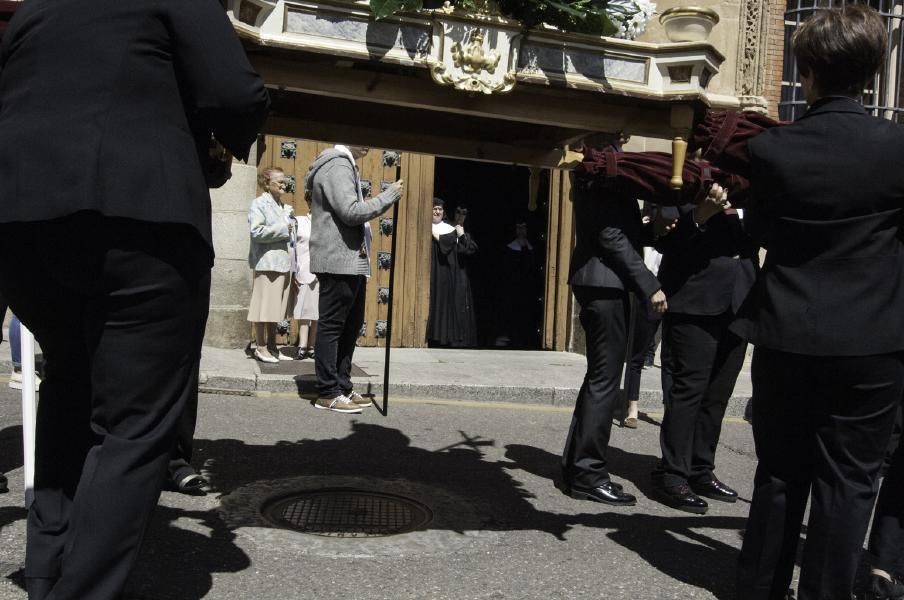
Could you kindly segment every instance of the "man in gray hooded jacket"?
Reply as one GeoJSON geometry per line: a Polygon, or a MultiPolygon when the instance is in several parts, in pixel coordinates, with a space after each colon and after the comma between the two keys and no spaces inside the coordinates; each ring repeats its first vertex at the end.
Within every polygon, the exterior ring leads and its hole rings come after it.
{"type": "Polygon", "coordinates": [[[354,161],[367,155],[368,148],[338,145],[321,153],[310,167],[305,179],[305,194],[311,204],[310,268],[320,281],[319,322],[315,346],[315,367],[319,397],[314,407],[346,413],[360,413],[370,402],[352,389],[351,375],[352,357],[365,313],[366,281],[370,274],[370,247],[371,235],[368,221],[382,214],[401,198],[403,191],[403,180],[396,181],[380,194],[365,202],[361,189],[359,173],[354,161]]]}

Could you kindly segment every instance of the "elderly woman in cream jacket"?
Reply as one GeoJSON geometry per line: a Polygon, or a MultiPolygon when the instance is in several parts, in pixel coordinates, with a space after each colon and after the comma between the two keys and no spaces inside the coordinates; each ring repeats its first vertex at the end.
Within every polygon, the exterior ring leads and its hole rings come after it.
{"type": "Polygon", "coordinates": [[[281,199],[286,192],[287,181],[284,171],[275,167],[268,167],[260,173],[259,182],[265,192],[252,201],[248,214],[250,237],[249,264],[253,271],[253,286],[248,318],[254,325],[256,348],[253,354],[257,360],[270,363],[294,359],[280,353],[276,345],[276,325],[287,318],[292,276],[294,270],[294,220],[290,206],[284,205],[281,199]]]}

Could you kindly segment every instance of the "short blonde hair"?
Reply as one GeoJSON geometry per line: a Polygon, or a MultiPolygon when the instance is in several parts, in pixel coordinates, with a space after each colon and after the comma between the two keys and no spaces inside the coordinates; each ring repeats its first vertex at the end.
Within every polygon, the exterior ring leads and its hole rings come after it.
{"type": "Polygon", "coordinates": [[[285,171],[279,167],[270,166],[261,170],[258,175],[258,183],[261,188],[266,188],[267,184],[272,178],[275,173],[281,173],[285,174],[285,171]]]}

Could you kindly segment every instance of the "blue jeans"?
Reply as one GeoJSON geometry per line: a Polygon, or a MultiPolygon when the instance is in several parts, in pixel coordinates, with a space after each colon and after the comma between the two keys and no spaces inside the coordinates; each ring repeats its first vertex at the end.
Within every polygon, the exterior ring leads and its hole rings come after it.
{"type": "Polygon", "coordinates": [[[14,313],[12,316],[9,327],[9,334],[11,350],[12,364],[14,369],[21,369],[21,326],[18,318],[14,313]]]}

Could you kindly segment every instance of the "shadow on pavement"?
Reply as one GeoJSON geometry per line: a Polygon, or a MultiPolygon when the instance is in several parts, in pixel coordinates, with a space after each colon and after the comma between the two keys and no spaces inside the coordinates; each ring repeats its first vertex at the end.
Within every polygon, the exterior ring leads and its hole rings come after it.
{"type": "MultiPolygon", "coordinates": [[[[673,516],[626,514],[616,511],[577,515],[573,521],[564,516],[569,524],[615,530],[606,534],[611,540],[632,551],[659,571],[678,581],[710,591],[717,599],[735,598],[734,573],[739,549],[700,533],[700,529],[721,529],[743,531],[747,519],[730,516],[690,516],[678,512],[673,516]]],[[[610,446],[608,468],[614,477],[629,480],[646,496],[652,497],[651,473],[659,461],[655,456],[632,453],[610,446]]],[[[506,446],[506,457],[512,461],[503,465],[509,469],[519,469],[554,481],[560,478],[559,456],[532,446],[513,444],[506,446]]]]}
{"type": "Polygon", "coordinates": [[[205,597],[212,588],[214,573],[238,573],[251,566],[250,558],[235,543],[235,534],[229,530],[220,518],[217,510],[203,511],[186,510],[158,505],[144,541],[141,555],[131,576],[123,600],[198,600],[205,597]],[[192,520],[209,532],[202,533],[177,526],[176,521],[192,520]]]}
{"type": "Polygon", "coordinates": [[[0,432],[0,473],[5,473],[16,469],[22,466],[24,460],[23,456],[22,427],[20,424],[3,428],[0,432]]]}
{"type": "MultiPolygon", "coordinates": [[[[733,598],[733,576],[738,550],[700,532],[706,529],[742,530],[744,518],[717,516],[660,516],[612,511],[590,504],[586,513],[559,513],[540,510],[529,500],[535,497],[511,472],[520,470],[551,479],[558,473],[558,456],[530,446],[507,445],[506,461],[485,461],[483,448],[495,445],[495,441],[461,431],[461,441],[443,448],[428,450],[412,446],[408,437],[396,429],[353,421],[348,437],[322,440],[282,441],[272,445],[252,445],[236,439],[196,440],[196,456],[215,493],[224,494],[254,482],[306,476],[360,476],[406,480],[442,489],[476,505],[489,507],[491,518],[480,525],[483,529],[495,531],[529,530],[546,532],[560,540],[575,526],[605,529],[607,536],[671,578],[711,591],[717,598],[733,598]]],[[[211,589],[213,572],[239,572],[251,566],[249,558],[234,542],[235,536],[220,519],[216,510],[195,512],[159,506],[141,559],[132,580],[130,591],[142,598],[193,600],[203,597],[211,589]],[[183,529],[174,523],[186,519],[196,520],[210,531],[209,535],[183,529]],[[169,578],[159,576],[163,573],[180,574],[169,578]]],[[[612,473],[646,486],[656,458],[612,449],[612,473]]],[[[445,523],[440,528],[467,530],[474,523],[445,523]]],[[[436,521],[427,528],[440,526],[436,521]]]]}

